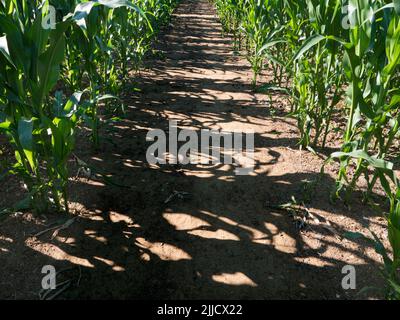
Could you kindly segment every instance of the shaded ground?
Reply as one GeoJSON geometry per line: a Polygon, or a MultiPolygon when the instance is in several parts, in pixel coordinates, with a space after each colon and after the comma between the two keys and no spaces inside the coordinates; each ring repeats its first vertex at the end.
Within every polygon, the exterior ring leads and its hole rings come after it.
{"type": "MultiPolygon", "coordinates": [[[[297,150],[298,135],[295,122],[284,117],[284,97],[253,94],[250,87],[251,71],[245,60],[233,55],[230,39],[221,37],[221,27],[210,4],[206,0],[194,1],[184,0],[177,10],[172,24],[160,38],[157,48],[164,52],[164,60],[156,62],[136,80],[142,91],[127,93],[125,99],[128,109],[127,117],[102,133],[107,137],[101,151],[94,155],[83,140],[78,142],[77,156],[105,172],[113,174],[116,180],[130,188],[112,187],[94,179],[79,178],[71,180],[71,198],[74,214],[79,218],[52,238],[52,231],[39,236],[32,236],[53,225],[64,222],[71,217],[52,214],[36,217],[29,214],[12,216],[0,224],[0,299],[37,298],[40,290],[42,265],[52,264],[60,271],[70,267],[58,279],[72,279],[71,285],[58,298],[211,299],[217,298],[244,299],[308,299],[312,298],[331,299],[357,298],[356,290],[344,291],[341,287],[341,268],[348,263],[356,266],[358,290],[367,285],[382,285],[377,270],[380,259],[366,243],[343,240],[336,233],[345,230],[367,232],[367,228],[373,229],[386,243],[385,222],[380,216],[361,204],[356,193],[351,211],[341,203],[329,204],[329,193],[333,188],[336,166],[327,167],[324,175],[318,175],[322,161],[317,155],[297,150]],[[168,129],[168,120],[179,120],[179,126],[196,130],[207,128],[227,130],[255,130],[256,168],[253,176],[235,176],[233,165],[152,166],[147,163],[145,155],[150,142],[146,142],[145,136],[149,129],[168,129]],[[309,200],[307,206],[313,216],[305,230],[299,231],[288,212],[272,209],[271,204],[288,202],[292,196],[299,200],[309,200]],[[164,202],[175,190],[189,193],[190,197],[164,202]]],[[[0,199],[18,196],[21,188],[9,178],[6,189],[0,190],[0,199]]],[[[71,170],[75,175],[78,169],[71,160],[71,170]]]]}

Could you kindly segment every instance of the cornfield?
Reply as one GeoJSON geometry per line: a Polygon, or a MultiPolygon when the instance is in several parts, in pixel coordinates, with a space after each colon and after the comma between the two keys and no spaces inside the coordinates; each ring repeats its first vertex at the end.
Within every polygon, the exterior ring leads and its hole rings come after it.
{"type": "MultiPolygon", "coordinates": [[[[326,166],[336,162],[339,167],[331,201],[343,201],[347,206],[352,206],[352,196],[362,178],[368,187],[363,192],[364,203],[379,211],[385,219],[391,251],[387,250],[379,238],[371,231],[370,237],[354,232],[346,232],[344,236],[353,240],[362,238],[373,246],[384,262],[381,272],[387,284],[386,295],[387,299],[400,299],[400,183],[396,169],[399,155],[400,111],[400,0],[209,0],[215,7],[226,37],[231,37],[233,51],[248,60],[252,74],[250,86],[255,92],[267,95],[279,91],[286,97],[290,110],[286,116],[295,120],[299,134],[298,147],[314,154],[321,150],[329,153],[321,170],[322,175],[326,166]],[[340,133],[341,148],[332,152],[328,147],[328,137],[334,133],[340,133]],[[372,195],[376,188],[383,190],[387,202],[378,206],[374,203],[372,195]],[[266,83],[262,75],[269,71],[274,81],[266,83]],[[346,124],[341,130],[333,125],[338,119],[346,124]]],[[[88,129],[90,142],[94,152],[101,148],[103,137],[100,129],[126,111],[122,93],[133,89],[129,78],[140,73],[146,58],[153,50],[153,44],[163,26],[167,26],[179,0],[96,0],[90,1],[68,0],[0,0],[0,131],[12,149],[14,162],[6,168],[6,175],[13,175],[22,180],[27,192],[26,198],[0,214],[8,214],[15,211],[30,210],[37,214],[53,211],[69,213],[69,182],[71,178],[68,163],[74,155],[77,132],[83,127],[88,129]]],[[[183,194],[174,191],[177,198],[183,194]]]]}

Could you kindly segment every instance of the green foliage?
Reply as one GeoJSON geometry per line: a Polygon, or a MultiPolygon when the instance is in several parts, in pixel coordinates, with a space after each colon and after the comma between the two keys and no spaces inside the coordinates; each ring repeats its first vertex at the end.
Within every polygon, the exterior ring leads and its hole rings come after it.
{"type": "Polygon", "coordinates": [[[47,211],[54,207],[58,210],[68,210],[68,182],[69,176],[67,163],[74,148],[76,126],[83,121],[92,129],[92,140],[95,146],[99,145],[98,129],[102,120],[99,116],[99,103],[112,99],[119,101],[118,94],[123,86],[130,70],[138,70],[145,55],[160,26],[168,20],[176,1],[172,0],[142,0],[133,2],[128,0],[101,0],[91,1],[57,0],[36,1],[2,0],[0,4],[0,131],[6,134],[15,152],[15,163],[8,172],[18,174],[24,181],[29,193],[28,201],[30,207],[39,212],[47,211]],[[56,9],[56,23],[54,28],[44,28],[51,7],[56,9]]]}

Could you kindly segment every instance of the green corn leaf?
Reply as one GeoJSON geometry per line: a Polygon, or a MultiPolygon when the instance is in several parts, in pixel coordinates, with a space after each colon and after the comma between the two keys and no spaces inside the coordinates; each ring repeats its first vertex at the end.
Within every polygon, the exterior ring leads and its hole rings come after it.
{"type": "MultiPolygon", "coordinates": [[[[85,19],[90,13],[93,8],[99,5],[102,5],[109,8],[114,9],[124,6],[134,10],[144,17],[147,22],[149,28],[153,33],[153,29],[151,24],[146,15],[138,6],[133,4],[131,1],[125,0],[99,0],[97,1],[89,1],[78,4],[75,9],[74,14],[72,15],[72,20],[76,22],[79,27],[86,31],[87,27],[86,24],[85,19]]],[[[64,21],[65,20],[71,17],[70,15],[64,17],[64,21]]]]}
{"type": "Polygon", "coordinates": [[[318,34],[315,34],[306,40],[294,56],[292,60],[293,61],[295,61],[299,59],[309,50],[320,42],[327,39],[323,36],[318,34]]]}
{"type": "Polygon", "coordinates": [[[382,186],[385,191],[387,195],[391,195],[391,188],[389,182],[382,171],[380,169],[376,169],[376,173],[378,176],[382,186]]]}
{"type": "Polygon", "coordinates": [[[388,230],[389,240],[393,249],[394,259],[396,261],[400,260],[400,203],[398,199],[397,202],[393,209],[389,214],[388,225],[388,230]]]}
{"type": "Polygon", "coordinates": [[[388,63],[383,70],[383,73],[390,76],[400,62],[400,18],[395,16],[391,20],[387,33],[386,44],[386,55],[388,59],[388,63]]]}
{"type": "Polygon", "coordinates": [[[398,106],[400,103],[400,95],[397,94],[393,96],[390,102],[389,107],[392,108],[398,106]]]}
{"type": "Polygon", "coordinates": [[[3,15],[0,11],[0,22],[1,30],[6,34],[8,47],[7,46],[7,51],[12,60],[13,65],[19,67],[17,68],[25,71],[29,70],[30,62],[30,49],[25,47],[23,41],[23,35],[17,24],[10,17],[3,15]]]}
{"type": "Polygon", "coordinates": [[[34,93],[33,100],[40,109],[45,97],[48,93],[54,86],[59,78],[60,65],[64,59],[65,39],[64,33],[68,27],[69,23],[67,22],[57,24],[56,30],[52,30],[50,37],[50,43],[47,49],[44,53],[39,56],[38,65],[38,70],[39,82],[38,91],[34,93]]]}
{"type": "Polygon", "coordinates": [[[280,39],[282,40],[277,40],[271,41],[263,45],[259,50],[257,54],[259,55],[263,53],[263,52],[269,48],[274,47],[276,44],[285,42],[285,40],[280,39]]]}
{"type": "Polygon", "coordinates": [[[32,170],[35,172],[37,168],[36,160],[34,156],[34,145],[32,131],[33,133],[33,119],[27,119],[23,118],[18,121],[18,134],[19,142],[22,148],[26,158],[27,159],[32,170]]]}
{"type": "Polygon", "coordinates": [[[394,8],[397,14],[400,15],[400,0],[393,0],[393,2],[394,8]]]}
{"type": "Polygon", "coordinates": [[[387,169],[393,170],[393,163],[382,159],[377,159],[379,158],[369,156],[368,153],[363,150],[354,150],[356,151],[348,152],[335,152],[331,154],[331,158],[340,158],[344,156],[349,157],[366,160],[370,165],[376,168],[387,169]]]}
{"type": "Polygon", "coordinates": [[[15,68],[16,68],[14,64],[10,55],[8,47],[7,38],[6,36],[2,36],[4,37],[0,37],[0,54],[2,54],[10,64],[12,66],[15,68]]]}
{"type": "Polygon", "coordinates": [[[109,94],[103,94],[105,95],[100,95],[96,97],[95,96],[94,102],[96,102],[96,103],[101,101],[111,99],[115,99],[120,100],[120,98],[116,96],[109,94]]]}
{"type": "Polygon", "coordinates": [[[78,91],[73,94],[67,102],[64,107],[65,117],[71,117],[74,113],[78,111],[78,105],[80,102],[82,96],[85,91],[78,91]]]}
{"type": "MultiPolygon", "coordinates": [[[[394,251],[393,254],[394,254],[394,258],[395,260],[399,260],[400,258],[400,230],[394,227],[393,223],[394,222],[390,221],[388,223],[388,228],[389,240],[392,247],[394,251]]],[[[397,218],[399,219],[398,215],[397,218]]]]}
{"type": "Polygon", "coordinates": [[[358,105],[361,112],[370,119],[374,119],[376,116],[376,115],[371,105],[367,104],[361,94],[361,92],[357,87],[356,89],[357,91],[358,105]]]}
{"type": "Polygon", "coordinates": [[[9,121],[3,121],[5,122],[0,122],[0,130],[4,130],[6,131],[10,128],[11,124],[11,122],[9,121]]]}

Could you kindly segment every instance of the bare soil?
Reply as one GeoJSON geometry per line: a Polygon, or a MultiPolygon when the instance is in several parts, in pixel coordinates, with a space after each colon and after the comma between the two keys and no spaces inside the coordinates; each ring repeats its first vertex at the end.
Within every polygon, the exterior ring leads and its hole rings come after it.
{"type": "MultiPolygon", "coordinates": [[[[370,228],[387,244],[384,218],[361,203],[359,193],[354,194],[351,209],[339,201],[331,204],[330,197],[337,172],[337,164],[328,165],[321,176],[320,169],[325,156],[299,150],[296,123],[286,116],[285,97],[279,94],[270,96],[253,93],[251,86],[251,69],[244,59],[233,54],[232,40],[224,35],[212,5],[205,0],[183,0],[174,14],[171,25],[160,35],[156,48],[162,52],[163,59],[147,60],[149,67],[138,76],[132,75],[132,85],[137,83],[141,91],[126,91],[124,98],[128,111],[122,120],[102,131],[104,139],[101,150],[95,153],[90,149],[84,130],[80,134],[75,155],[113,177],[114,181],[130,187],[111,186],[98,179],[81,177],[71,179],[70,196],[73,215],[77,217],[70,226],[53,235],[53,231],[34,235],[52,226],[62,224],[72,217],[53,213],[38,216],[28,213],[12,215],[0,223],[0,299],[37,299],[41,286],[43,265],[54,265],[59,272],[58,281],[71,280],[70,286],[56,298],[61,299],[121,298],[128,299],[339,299],[380,298],[380,293],[372,292],[356,295],[365,286],[383,286],[378,270],[382,263],[381,259],[365,241],[349,241],[340,237],[343,231],[356,231],[367,234],[370,228]],[[255,175],[236,176],[232,165],[148,165],[145,155],[149,144],[145,138],[149,129],[168,129],[168,120],[179,120],[179,127],[192,129],[255,130],[255,175]],[[305,202],[312,217],[308,219],[306,228],[300,230],[293,216],[284,210],[274,209],[274,205],[288,202],[292,197],[305,202]],[[357,272],[357,290],[342,290],[342,267],[348,264],[354,265],[357,272]],[[189,196],[165,202],[174,191],[187,192],[189,196]]],[[[6,177],[0,191],[0,205],[4,206],[23,196],[22,184],[13,177],[6,177]]],[[[71,174],[77,175],[78,166],[71,159],[71,174]]],[[[267,73],[261,81],[268,79],[267,73]]]]}

